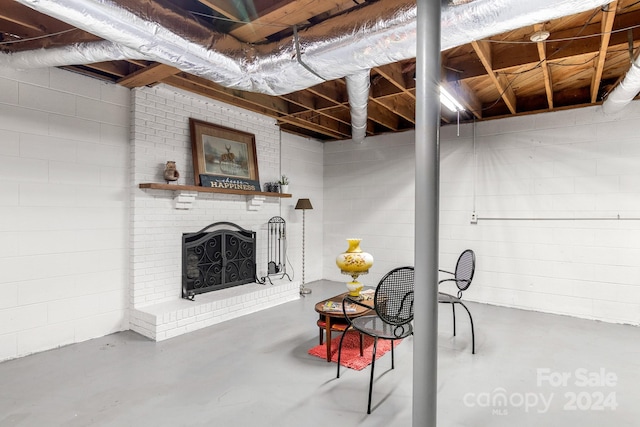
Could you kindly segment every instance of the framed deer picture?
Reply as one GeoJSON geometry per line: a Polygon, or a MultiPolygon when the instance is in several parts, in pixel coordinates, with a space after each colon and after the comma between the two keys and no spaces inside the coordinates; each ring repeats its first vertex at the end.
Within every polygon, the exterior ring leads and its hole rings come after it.
{"type": "Polygon", "coordinates": [[[190,118],[190,126],[195,185],[239,190],[260,191],[258,167],[255,140],[255,135],[190,118]]]}

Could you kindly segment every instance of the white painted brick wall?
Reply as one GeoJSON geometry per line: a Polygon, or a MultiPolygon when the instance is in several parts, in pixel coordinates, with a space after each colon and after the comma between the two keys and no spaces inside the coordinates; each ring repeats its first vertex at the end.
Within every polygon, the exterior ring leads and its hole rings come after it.
{"type": "Polygon", "coordinates": [[[128,211],[129,93],[127,89],[56,69],[23,71],[0,70],[0,160],[4,166],[0,172],[0,239],[3,243],[0,253],[0,342],[0,361],[97,337],[128,328],[126,292],[128,285],[127,259],[128,211]]]}
{"type": "MultiPolygon", "coordinates": [[[[266,221],[276,214],[288,221],[290,275],[300,275],[301,214],[293,209],[297,197],[311,197],[317,209],[309,217],[307,256],[313,260],[306,281],[321,279],[322,226],[322,143],[281,133],[272,119],[164,87],[139,89],[132,98],[126,89],[55,69],[17,72],[4,70],[0,76],[0,158],[5,166],[0,172],[0,234],[3,244],[0,250],[0,325],[0,361],[128,328],[127,308],[179,298],[180,292],[180,238],[183,231],[196,231],[213,222],[230,220],[259,232],[259,275],[265,271],[266,221]],[[139,190],[139,182],[162,182],[162,171],[167,160],[177,161],[182,176],[180,183],[193,184],[193,177],[188,122],[189,116],[256,134],[261,182],[275,181],[284,172],[292,178],[293,199],[267,199],[260,212],[248,212],[243,196],[199,194],[191,211],[175,211],[172,193],[139,190]]],[[[134,330],[143,319],[131,319],[134,330]]]]}
{"type": "Polygon", "coordinates": [[[258,284],[248,284],[199,295],[193,302],[182,299],[177,299],[133,310],[131,328],[135,331],[156,341],[160,341],[252,313],[300,298],[299,293],[300,281],[290,281],[286,278],[281,280],[274,280],[272,284],[266,286],[258,284]]]}
{"type": "MultiPolygon", "coordinates": [[[[163,182],[162,174],[166,161],[174,160],[181,175],[178,184],[194,184],[189,125],[189,117],[255,134],[260,182],[276,181],[282,172],[289,174],[293,181],[290,192],[297,193],[296,188],[322,188],[321,143],[282,135],[287,147],[285,151],[302,158],[300,162],[292,161],[291,155],[286,156],[289,169],[281,169],[281,134],[273,119],[161,85],[154,88],[141,88],[133,91],[132,127],[131,132],[133,140],[131,155],[133,162],[132,174],[131,261],[131,286],[130,299],[132,307],[140,308],[180,299],[181,292],[181,233],[197,231],[215,222],[229,221],[257,232],[258,245],[257,258],[257,271],[259,276],[266,274],[267,256],[266,226],[269,219],[277,215],[282,216],[287,222],[290,261],[295,272],[299,273],[299,255],[297,251],[297,239],[300,234],[299,213],[291,209],[297,195],[290,199],[267,198],[259,211],[247,211],[246,196],[198,193],[191,210],[175,210],[173,192],[158,190],[143,190],[136,187],[143,182],[163,182]],[[315,156],[315,167],[306,172],[303,165],[312,164],[315,156]],[[301,155],[305,150],[311,153],[311,162],[301,155]]],[[[320,253],[321,241],[315,250],[320,253]]]]}

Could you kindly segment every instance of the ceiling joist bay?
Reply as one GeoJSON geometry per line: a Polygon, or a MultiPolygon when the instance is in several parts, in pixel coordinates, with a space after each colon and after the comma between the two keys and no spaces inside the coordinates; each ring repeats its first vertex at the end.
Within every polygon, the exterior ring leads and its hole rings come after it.
{"type": "MultiPolygon", "coordinates": [[[[454,47],[442,53],[442,85],[455,95],[466,109],[459,117],[460,121],[483,120],[598,104],[624,76],[640,47],[640,3],[634,0],[614,0],[603,7],[535,24],[454,47]],[[546,41],[530,42],[531,33],[543,29],[551,33],[546,41]]],[[[284,95],[274,96],[231,89],[182,71],[168,63],[121,59],[108,62],[64,65],[63,68],[131,88],[155,85],[161,83],[273,117],[285,131],[324,140],[341,140],[351,138],[349,101],[344,79],[336,79],[284,95]]],[[[228,0],[163,0],[162,4],[173,11],[173,19],[196,21],[199,27],[237,39],[252,48],[268,42],[293,43],[293,29],[316,25],[355,8],[366,8],[370,1],[364,0],[359,5],[351,0],[256,0],[250,4],[228,0]]],[[[371,84],[367,109],[367,135],[413,129],[415,122],[415,60],[406,60],[373,67],[370,71],[371,84]]],[[[0,0],[0,55],[69,46],[102,40],[95,35],[23,6],[15,0],[0,0]]],[[[151,8],[160,3],[152,0],[113,0],[134,10],[142,5],[151,8]]],[[[453,122],[457,117],[443,109],[442,123],[453,122]]],[[[391,9],[399,0],[391,0],[387,3],[391,9]]],[[[323,36],[330,41],[333,34],[328,33],[323,36]]]]}

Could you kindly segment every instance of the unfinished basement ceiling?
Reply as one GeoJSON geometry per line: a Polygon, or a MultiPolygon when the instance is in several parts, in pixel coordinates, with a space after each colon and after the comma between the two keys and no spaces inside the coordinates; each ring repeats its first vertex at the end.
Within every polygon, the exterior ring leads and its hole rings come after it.
{"type": "MultiPolygon", "coordinates": [[[[599,104],[627,73],[640,43],[640,2],[634,0],[620,0],[560,18],[549,20],[465,43],[442,52],[442,81],[468,109],[459,116],[461,122],[581,107],[599,104]],[[543,30],[549,33],[547,41],[533,42],[530,35],[543,30]]],[[[113,3],[138,14],[143,13],[161,26],[181,30],[181,36],[203,45],[248,46],[258,52],[270,46],[292,45],[295,27],[301,38],[311,34],[318,40],[332,40],[337,30],[348,33],[349,29],[332,23],[349,22],[348,16],[365,16],[372,10],[386,19],[405,2],[392,0],[374,2],[347,0],[306,0],[288,1],[258,0],[251,2],[222,0],[118,0],[113,3]]],[[[342,78],[325,81],[291,93],[272,95],[226,87],[201,76],[207,73],[189,72],[125,51],[118,59],[77,65],[64,64],[62,68],[132,88],[163,83],[276,118],[282,130],[323,140],[339,140],[352,138],[352,120],[346,81],[342,78]]],[[[371,68],[369,96],[366,102],[366,136],[413,129],[415,121],[415,59],[408,58],[371,68]]],[[[50,50],[86,43],[93,44],[103,38],[25,6],[16,0],[0,0],[0,50],[5,54],[45,49],[50,50]]],[[[457,115],[442,108],[442,123],[456,122],[457,115]]],[[[474,1],[457,1],[461,6],[474,1]]]]}

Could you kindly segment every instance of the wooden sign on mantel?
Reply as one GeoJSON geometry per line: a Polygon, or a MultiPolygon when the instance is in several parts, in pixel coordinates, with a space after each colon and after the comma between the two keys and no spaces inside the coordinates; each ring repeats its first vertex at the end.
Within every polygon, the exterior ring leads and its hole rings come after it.
{"type": "Polygon", "coordinates": [[[261,191],[259,181],[255,180],[244,179],[218,175],[210,175],[200,174],[200,178],[201,186],[206,187],[222,189],[226,189],[250,191],[261,191]]]}

